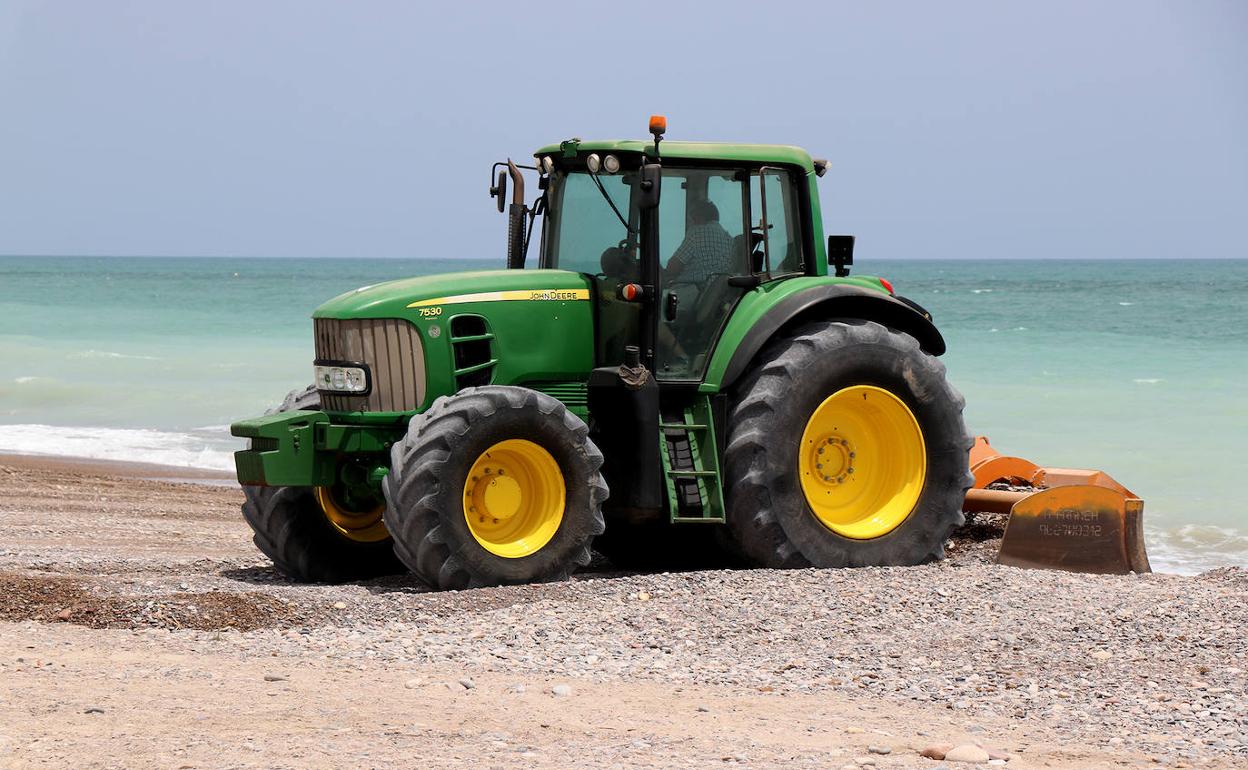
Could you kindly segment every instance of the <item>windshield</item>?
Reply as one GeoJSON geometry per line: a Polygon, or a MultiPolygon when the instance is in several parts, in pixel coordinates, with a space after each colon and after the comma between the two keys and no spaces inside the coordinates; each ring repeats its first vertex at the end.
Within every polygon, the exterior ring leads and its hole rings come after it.
{"type": "Polygon", "coordinates": [[[635,239],[603,196],[604,191],[621,214],[626,216],[633,230],[637,231],[638,213],[631,203],[633,174],[599,174],[598,179],[602,185],[601,192],[590,174],[582,171],[555,175],[551,178],[541,264],[545,267],[556,268],[594,275],[612,271],[603,267],[603,256],[610,260],[617,247],[635,245],[635,239]]]}

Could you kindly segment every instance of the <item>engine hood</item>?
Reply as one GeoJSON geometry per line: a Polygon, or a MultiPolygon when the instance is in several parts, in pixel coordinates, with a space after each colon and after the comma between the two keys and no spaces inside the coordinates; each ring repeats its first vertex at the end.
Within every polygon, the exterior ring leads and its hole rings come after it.
{"type": "Polygon", "coordinates": [[[340,295],[319,306],[313,314],[314,318],[356,319],[365,318],[404,318],[413,316],[420,307],[485,302],[504,299],[587,299],[589,280],[583,274],[561,270],[538,269],[513,270],[496,270],[447,273],[395,280],[364,287],[340,295]],[[560,292],[573,292],[576,296],[565,296],[560,292]]]}

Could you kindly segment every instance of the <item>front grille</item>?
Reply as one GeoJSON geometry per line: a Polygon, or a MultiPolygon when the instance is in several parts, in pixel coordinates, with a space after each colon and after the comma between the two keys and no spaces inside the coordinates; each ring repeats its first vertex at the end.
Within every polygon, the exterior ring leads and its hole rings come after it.
{"type": "Polygon", "coordinates": [[[381,412],[415,411],[423,401],[426,387],[425,363],[421,339],[413,324],[401,319],[370,319],[360,320],[314,319],[316,359],[346,362],[360,362],[369,366],[372,377],[372,391],[365,397],[321,392],[322,408],[328,411],[359,411],[381,412]]]}

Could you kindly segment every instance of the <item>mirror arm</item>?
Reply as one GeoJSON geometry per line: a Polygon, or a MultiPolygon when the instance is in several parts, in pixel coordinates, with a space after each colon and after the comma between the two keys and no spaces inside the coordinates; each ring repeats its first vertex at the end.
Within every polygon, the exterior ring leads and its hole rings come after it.
{"type": "Polygon", "coordinates": [[[533,208],[528,210],[528,226],[524,241],[523,250],[523,257],[527,260],[527,254],[531,240],[532,233],[537,217],[545,211],[546,197],[544,194],[536,200],[533,208]]]}

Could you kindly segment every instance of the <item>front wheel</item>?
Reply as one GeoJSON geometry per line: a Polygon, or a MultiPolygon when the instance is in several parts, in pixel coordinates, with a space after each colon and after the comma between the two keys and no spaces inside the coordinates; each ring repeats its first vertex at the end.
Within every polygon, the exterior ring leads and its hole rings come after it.
{"type": "Polygon", "coordinates": [[[968,471],[969,436],[962,420],[963,398],[947,383],[943,364],[920,349],[914,338],[868,321],[811,322],[776,341],[763,353],[737,391],[725,461],[729,481],[727,519],[732,538],[750,560],[767,567],[911,565],[942,558],[946,539],[963,520],[960,504],[973,480],[968,471]]]}
{"type": "MultiPolygon", "coordinates": [[[[404,568],[393,553],[391,539],[382,522],[382,503],[371,496],[352,495],[350,490],[337,487],[270,487],[244,486],[243,516],[253,530],[253,541],[259,550],[269,557],[277,569],[291,579],[302,582],[337,583],[378,577],[403,572],[404,568]]],[[[302,391],[291,391],[281,405],[268,413],[319,408],[319,395],[312,386],[302,391]]]]}
{"type": "Polygon", "coordinates": [[[439,398],[427,411],[411,420],[406,437],[392,448],[391,471],[382,482],[386,499],[385,524],[395,539],[395,552],[411,570],[435,589],[460,589],[502,584],[561,580],[590,560],[592,539],[604,530],[601,507],[608,490],[600,472],[604,457],[588,437],[588,427],[553,397],[520,387],[486,386],[465,389],[454,396],[439,398]]]}

